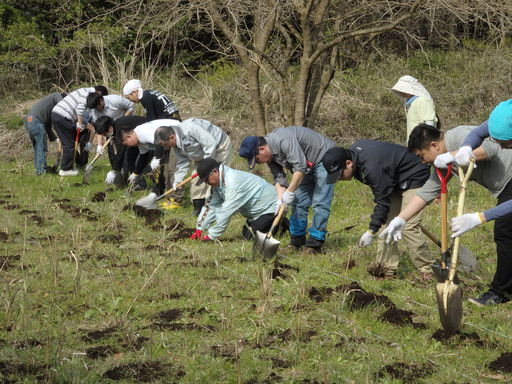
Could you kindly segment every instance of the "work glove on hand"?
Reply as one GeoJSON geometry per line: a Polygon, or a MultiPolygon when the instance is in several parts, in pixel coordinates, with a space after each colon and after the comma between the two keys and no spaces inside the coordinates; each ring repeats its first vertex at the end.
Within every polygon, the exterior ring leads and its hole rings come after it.
{"type": "Polygon", "coordinates": [[[284,203],[280,200],[277,200],[277,202],[275,210],[274,215],[277,215],[280,209],[283,204],[284,203]]]}
{"type": "Polygon", "coordinates": [[[469,146],[461,146],[455,155],[455,159],[456,163],[460,166],[467,166],[472,158],[475,158],[472,148],[469,146]]]}
{"type": "Polygon", "coordinates": [[[455,159],[455,158],[449,151],[445,153],[437,156],[434,162],[434,166],[437,168],[443,169],[448,168],[448,164],[452,163],[455,159]]]}
{"type": "Polygon", "coordinates": [[[160,159],[154,158],[153,158],[150,163],[151,170],[153,170],[157,169],[160,165],[160,159]]]}
{"type": "Polygon", "coordinates": [[[405,220],[398,216],[389,223],[385,230],[383,230],[379,236],[381,239],[386,237],[386,244],[390,244],[391,240],[397,241],[401,240],[403,231],[406,224],[405,220]]]}
{"type": "Polygon", "coordinates": [[[77,122],[76,129],[80,132],[84,130],[85,130],[85,125],[83,124],[79,125],[77,122]]]}
{"type": "Polygon", "coordinates": [[[202,236],[202,230],[196,229],[192,235],[188,237],[190,238],[188,239],[196,240],[200,240],[202,236]]]}
{"type": "Polygon", "coordinates": [[[283,204],[286,206],[292,204],[295,198],[295,194],[293,192],[289,192],[287,189],[282,195],[281,200],[282,204],[283,204]]]}
{"type": "Polygon", "coordinates": [[[114,184],[114,183],[116,176],[117,173],[114,171],[112,170],[107,173],[107,175],[105,181],[106,184],[114,184]]]}
{"type": "Polygon", "coordinates": [[[97,145],[96,149],[96,153],[100,155],[103,155],[104,152],[103,147],[102,145],[97,145]]]}
{"type": "Polygon", "coordinates": [[[486,221],[485,216],[481,213],[469,213],[451,219],[451,229],[454,233],[450,236],[453,238],[457,237],[466,232],[481,224],[486,221]]]}
{"type": "Polygon", "coordinates": [[[136,182],[138,178],[138,175],[135,173],[131,173],[128,178],[127,180],[129,184],[132,184],[136,182]]]}
{"type": "Polygon", "coordinates": [[[358,243],[359,247],[364,247],[368,246],[372,243],[374,235],[374,233],[370,231],[366,231],[361,237],[358,243]]]}
{"type": "Polygon", "coordinates": [[[90,152],[92,150],[93,146],[91,142],[87,142],[84,147],[84,151],[86,152],[90,152]]]}

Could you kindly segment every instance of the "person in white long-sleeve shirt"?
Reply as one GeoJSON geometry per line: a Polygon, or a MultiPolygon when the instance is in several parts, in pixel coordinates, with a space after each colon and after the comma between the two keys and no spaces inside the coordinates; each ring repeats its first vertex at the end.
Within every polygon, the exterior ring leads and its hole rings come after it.
{"type": "MultiPolygon", "coordinates": [[[[253,238],[251,232],[259,231],[266,234],[270,229],[275,216],[277,201],[277,193],[273,185],[256,175],[246,172],[233,169],[211,158],[207,158],[198,162],[197,171],[199,179],[198,184],[207,183],[211,188],[211,196],[198,219],[198,223],[195,231],[189,238],[200,240],[214,240],[218,238],[225,232],[232,217],[238,212],[247,220],[242,230],[242,236],[247,239],[253,238]]],[[[280,227],[286,229],[288,220],[283,220],[280,227]]]]}
{"type": "MultiPolygon", "coordinates": [[[[229,165],[231,157],[232,147],[231,141],[228,135],[221,129],[207,120],[192,118],[183,121],[176,126],[162,126],[155,131],[155,144],[160,145],[167,149],[175,148],[176,156],[176,171],[174,175],[174,187],[184,179],[190,168],[191,163],[194,162],[193,166],[194,170],[197,162],[206,158],[210,157],[218,161],[223,164],[229,165]]],[[[194,214],[198,215],[205,202],[206,197],[210,194],[208,185],[197,186],[194,182],[191,187],[190,192],[192,202],[194,206],[194,214]]]]}

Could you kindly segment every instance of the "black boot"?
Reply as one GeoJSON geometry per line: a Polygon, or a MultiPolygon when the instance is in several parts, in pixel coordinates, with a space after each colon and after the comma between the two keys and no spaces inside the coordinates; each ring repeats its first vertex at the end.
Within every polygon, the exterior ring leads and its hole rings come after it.
{"type": "Polygon", "coordinates": [[[319,240],[312,237],[309,237],[306,241],[304,245],[305,245],[305,251],[309,253],[319,253],[321,252],[321,248],[324,242],[323,240],[319,240]]]}
{"type": "Polygon", "coordinates": [[[202,208],[205,204],[205,200],[204,198],[202,199],[196,199],[192,200],[193,206],[194,207],[193,214],[195,216],[199,216],[200,213],[202,208]]]}

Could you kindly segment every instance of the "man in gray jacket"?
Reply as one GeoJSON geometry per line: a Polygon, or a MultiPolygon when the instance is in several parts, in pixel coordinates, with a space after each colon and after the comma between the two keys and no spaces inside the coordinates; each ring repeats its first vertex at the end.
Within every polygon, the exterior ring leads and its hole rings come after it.
{"type": "Polygon", "coordinates": [[[277,190],[278,198],[277,211],[281,204],[293,206],[290,221],[290,231],[291,239],[290,244],[295,250],[305,245],[307,252],[318,252],[324,243],[334,188],[333,184],[327,184],[327,172],[322,163],[322,159],[328,149],[335,146],[333,141],[308,128],[293,126],[291,127],[279,128],[264,137],[249,136],[242,141],[239,152],[240,156],[248,160],[250,169],[254,167],[255,163],[267,163],[274,178],[274,184],[277,190]],[[313,217],[308,239],[306,240],[309,207],[313,207],[313,217]],[[288,184],[284,169],[285,167],[293,174],[291,182],[288,184]]]}

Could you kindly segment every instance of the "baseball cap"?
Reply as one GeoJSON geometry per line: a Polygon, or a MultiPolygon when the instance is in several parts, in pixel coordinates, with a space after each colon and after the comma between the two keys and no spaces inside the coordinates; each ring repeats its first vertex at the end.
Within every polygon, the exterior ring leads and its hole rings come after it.
{"type": "Polygon", "coordinates": [[[495,139],[505,141],[512,140],[512,99],[509,99],[498,104],[493,110],[489,116],[488,124],[490,136],[495,139]]]}
{"type": "Polygon", "coordinates": [[[256,163],[256,159],[255,158],[258,151],[259,138],[256,136],[248,136],[242,140],[239,151],[239,156],[240,156],[248,160],[249,169],[253,169],[256,163]]]}
{"type": "Polygon", "coordinates": [[[326,184],[333,184],[337,182],[340,178],[342,171],[345,169],[346,161],[351,159],[350,153],[347,149],[340,147],[333,147],[328,150],[325,154],[322,160],[324,167],[328,173],[326,184]]]}
{"type": "Polygon", "coordinates": [[[218,169],[220,165],[220,163],[215,160],[214,159],[209,157],[198,162],[197,168],[198,180],[195,185],[200,185],[206,181],[213,170],[218,169]]]}

